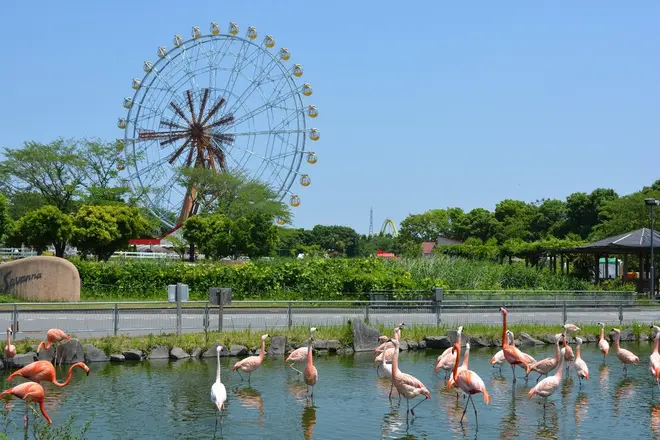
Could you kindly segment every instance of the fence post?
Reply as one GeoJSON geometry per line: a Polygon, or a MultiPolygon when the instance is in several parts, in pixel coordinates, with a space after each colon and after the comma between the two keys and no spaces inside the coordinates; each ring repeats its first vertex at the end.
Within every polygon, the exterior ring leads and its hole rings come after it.
{"type": "Polygon", "coordinates": [[[119,328],[119,312],[118,305],[116,302],[114,306],[113,317],[113,330],[114,336],[117,336],[119,328]]]}
{"type": "Polygon", "coordinates": [[[566,324],[567,320],[567,310],[566,303],[564,300],[563,305],[563,324],[566,324]]]}
{"type": "Polygon", "coordinates": [[[209,309],[208,304],[209,303],[205,304],[203,322],[204,331],[205,335],[205,340],[207,344],[208,342],[209,322],[209,309]]]}
{"type": "Polygon", "coordinates": [[[176,316],[176,326],[177,336],[181,336],[181,283],[177,283],[176,286],[176,299],[177,309],[176,316]]]}
{"type": "Polygon", "coordinates": [[[287,326],[289,330],[292,326],[292,306],[291,302],[288,303],[287,316],[287,326]]]}
{"type": "Polygon", "coordinates": [[[623,306],[621,303],[619,306],[619,316],[620,326],[622,326],[623,318],[623,306]]]}
{"type": "Polygon", "coordinates": [[[370,314],[370,305],[368,302],[365,307],[365,323],[369,324],[370,314]]]}
{"type": "Polygon", "coordinates": [[[13,304],[12,324],[12,330],[14,334],[14,339],[17,333],[18,334],[19,329],[18,326],[18,309],[17,304],[13,304]]]}
{"type": "Polygon", "coordinates": [[[221,332],[223,331],[224,310],[224,305],[222,301],[222,299],[219,304],[218,313],[219,314],[218,321],[218,331],[221,332]]]}

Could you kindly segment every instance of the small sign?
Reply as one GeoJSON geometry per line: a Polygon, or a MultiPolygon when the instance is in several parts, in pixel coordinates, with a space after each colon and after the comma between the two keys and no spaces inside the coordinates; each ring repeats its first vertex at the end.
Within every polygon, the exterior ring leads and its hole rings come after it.
{"type": "MultiPolygon", "coordinates": [[[[189,288],[187,284],[180,284],[179,295],[180,293],[180,301],[185,302],[189,301],[189,288]]],[[[177,302],[177,285],[168,285],[168,302],[177,302]]]]}

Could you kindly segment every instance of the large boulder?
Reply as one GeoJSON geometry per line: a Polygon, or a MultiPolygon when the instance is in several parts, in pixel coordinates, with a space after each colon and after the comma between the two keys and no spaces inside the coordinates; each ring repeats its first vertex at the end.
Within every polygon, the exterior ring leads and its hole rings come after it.
{"type": "Polygon", "coordinates": [[[143,354],[141,350],[136,349],[132,349],[123,353],[125,360],[138,361],[142,360],[143,356],[143,354]]]}
{"type": "Polygon", "coordinates": [[[545,345],[545,343],[544,342],[539,340],[532,337],[528,334],[524,332],[520,332],[520,344],[523,346],[541,345],[545,345]]]}
{"type": "Polygon", "coordinates": [[[170,352],[170,359],[178,360],[191,358],[190,357],[190,355],[181,348],[179,347],[174,347],[170,352]]]}
{"type": "Polygon", "coordinates": [[[242,345],[231,345],[230,348],[229,355],[233,357],[242,356],[244,356],[248,354],[248,348],[242,345]]]}
{"type": "Polygon", "coordinates": [[[354,351],[357,352],[372,351],[379,346],[378,338],[380,335],[379,331],[366,326],[366,324],[359,319],[355,319],[351,321],[353,336],[353,341],[354,351]]]}
{"type": "Polygon", "coordinates": [[[328,340],[326,344],[327,350],[330,352],[336,353],[342,347],[340,341],[336,340],[328,340]]]}
{"type": "Polygon", "coordinates": [[[469,338],[469,342],[472,348],[479,347],[490,347],[491,345],[490,341],[483,337],[478,337],[472,336],[469,338]]]}
{"type": "Polygon", "coordinates": [[[267,355],[284,355],[286,350],[287,342],[287,336],[272,336],[269,347],[267,351],[267,355]]]}
{"type": "Polygon", "coordinates": [[[17,354],[12,360],[12,365],[16,368],[21,368],[29,364],[38,360],[36,352],[29,352],[24,354],[17,354]]]}
{"type": "Polygon", "coordinates": [[[52,345],[51,346],[47,351],[43,346],[41,349],[37,354],[38,360],[44,360],[48,361],[53,362],[55,358],[55,347],[56,346],[52,345]]]}
{"type": "Polygon", "coordinates": [[[452,346],[450,339],[446,336],[426,336],[424,338],[425,348],[434,349],[446,349],[452,346]]]}
{"type": "Polygon", "coordinates": [[[23,300],[30,301],[63,301],[76,302],[80,300],[80,277],[77,268],[70,262],[62,258],[47,256],[34,256],[20,259],[0,265],[0,293],[10,294],[23,300]]]}
{"type": "Polygon", "coordinates": [[[213,343],[209,348],[209,349],[204,352],[201,357],[204,358],[213,358],[217,356],[217,348],[218,346],[222,346],[225,348],[220,355],[221,357],[225,357],[229,356],[229,352],[227,348],[223,345],[218,343],[213,343]]]}
{"type": "Polygon", "coordinates": [[[84,361],[84,351],[82,345],[78,339],[72,339],[70,340],[64,341],[57,344],[56,355],[55,363],[62,364],[71,364],[84,361]]]}
{"type": "Polygon", "coordinates": [[[113,362],[124,362],[125,360],[125,356],[122,354],[111,354],[110,357],[110,361],[113,362]]]}
{"type": "Polygon", "coordinates": [[[170,355],[168,347],[164,346],[153,346],[150,353],[147,358],[147,359],[151,360],[156,359],[169,359],[170,355]]]}
{"type": "MultiPolygon", "coordinates": [[[[447,329],[446,334],[450,341],[452,345],[457,342],[458,338],[458,334],[457,330],[448,330],[447,329]]],[[[461,346],[464,347],[469,340],[470,342],[470,337],[466,333],[462,333],[461,336],[461,346]]]]}
{"type": "Polygon", "coordinates": [[[83,349],[86,351],[85,358],[85,363],[100,362],[105,362],[109,360],[109,357],[105,355],[104,351],[90,344],[86,344],[83,349]]]}
{"type": "Polygon", "coordinates": [[[328,349],[328,341],[320,339],[313,341],[313,348],[317,350],[324,350],[328,349]]]}

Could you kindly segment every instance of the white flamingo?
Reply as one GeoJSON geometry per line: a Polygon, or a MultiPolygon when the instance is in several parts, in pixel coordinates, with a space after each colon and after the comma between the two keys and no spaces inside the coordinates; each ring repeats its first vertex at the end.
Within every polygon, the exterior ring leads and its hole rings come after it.
{"type": "MultiPolygon", "coordinates": [[[[220,413],[225,409],[225,405],[227,397],[226,389],[224,385],[221,381],[221,374],[220,355],[224,348],[223,346],[217,346],[217,369],[216,380],[212,386],[211,391],[211,401],[215,404],[217,408],[220,413]]],[[[216,413],[216,428],[217,430],[218,413],[216,413]]]]}

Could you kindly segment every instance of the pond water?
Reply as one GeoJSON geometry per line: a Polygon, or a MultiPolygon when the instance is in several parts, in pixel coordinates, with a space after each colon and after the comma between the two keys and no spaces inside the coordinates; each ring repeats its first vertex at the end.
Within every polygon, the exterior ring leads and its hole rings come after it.
{"type": "MultiPolygon", "coordinates": [[[[479,415],[479,432],[475,430],[472,408],[468,410],[463,427],[459,423],[465,401],[456,402],[456,393],[446,390],[443,374],[433,375],[433,368],[438,352],[401,353],[401,370],[418,377],[431,392],[431,399],[415,409],[417,417],[406,423],[406,400],[388,399],[390,382],[375,372],[372,355],[314,357],[319,374],[314,407],[306,405],[306,387],[293,370],[286,368],[282,358],[266,359],[263,366],[252,375],[251,387],[230,370],[235,358],[222,358],[223,380],[230,395],[222,429],[216,427],[216,412],[209,396],[216,369],[216,359],[112,364],[92,364],[89,377],[76,369],[70,386],[60,389],[46,382],[46,408],[56,425],[65,422],[72,413],[76,413],[80,424],[95,414],[88,438],[97,440],[112,439],[351,439],[405,438],[410,439],[467,438],[493,439],[500,438],[656,438],[660,436],[660,392],[648,372],[648,360],[652,347],[649,342],[623,344],[640,356],[641,365],[629,368],[625,378],[620,364],[611,351],[606,366],[601,366],[602,356],[593,343],[583,347],[583,356],[590,369],[591,379],[580,388],[574,375],[564,382],[544,411],[539,398],[527,399],[527,393],[535,381],[535,374],[527,385],[521,376],[513,387],[510,367],[504,364],[501,375],[488,364],[496,349],[473,349],[470,354],[470,368],[482,377],[492,397],[492,404],[486,407],[480,394],[475,400],[479,415]]],[[[11,400],[9,418],[22,428],[23,402],[11,400]]],[[[538,360],[553,355],[554,347],[524,349],[538,360]]],[[[66,370],[61,368],[57,377],[64,379],[66,370]]]]}

